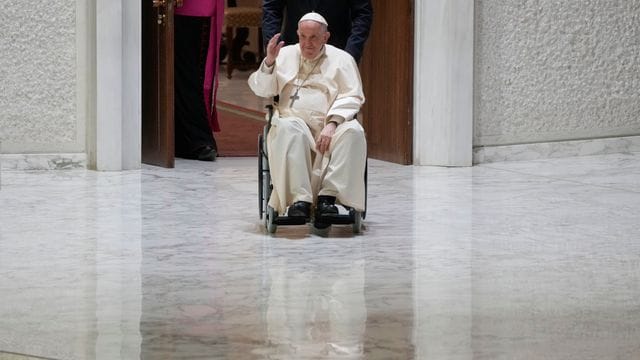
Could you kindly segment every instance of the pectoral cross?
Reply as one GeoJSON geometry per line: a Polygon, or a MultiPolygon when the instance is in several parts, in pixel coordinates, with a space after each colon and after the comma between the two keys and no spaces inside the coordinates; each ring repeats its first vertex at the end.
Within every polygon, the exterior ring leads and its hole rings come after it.
{"type": "Polygon", "coordinates": [[[295,101],[301,98],[300,97],[298,94],[298,92],[300,88],[298,87],[295,92],[294,94],[289,97],[291,101],[290,102],[289,107],[293,107],[295,101]]]}

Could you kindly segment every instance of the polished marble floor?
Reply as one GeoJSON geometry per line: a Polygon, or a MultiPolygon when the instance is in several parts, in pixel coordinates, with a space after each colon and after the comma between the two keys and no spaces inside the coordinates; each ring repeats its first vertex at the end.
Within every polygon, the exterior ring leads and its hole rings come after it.
{"type": "Polygon", "coordinates": [[[30,172],[4,171],[0,176],[0,359],[22,359],[21,354],[50,359],[483,359],[605,359],[640,360],[640,153],[523,162],[497,163],[466,168],[412,167],[371,160],[369,166],[369,199],[365,233],[354,237],[349,227],[335,226],[325,238],[304,227],[280,227],[274,237],[266,234],[258,217],[256,158],[222,158],[214,163],[178,161],[175,170],[146,167],[140,171],[117,172],[69,171],[30,172]]]}

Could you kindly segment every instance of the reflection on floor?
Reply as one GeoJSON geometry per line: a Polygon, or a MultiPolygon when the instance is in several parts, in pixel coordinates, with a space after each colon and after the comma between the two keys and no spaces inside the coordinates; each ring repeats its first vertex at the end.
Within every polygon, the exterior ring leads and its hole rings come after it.
{"type": "Polygon", "coordinates": [[[353,236],[350,227],[334,227],[327,238],[316,235],[307,227],[280,227],[275,236],[266,235],[258,216],[256,158],[223,158],[213,163],[179,160],[175,170],[146,167],[140,171],[116,172],[68,171],[2,173],[0,225],[0,351],[59,359],[423,359],[640,359],[640,153],[525,162],[497,163],[469,168],[444,168],[401,166],[373,160],[369,163],[369,205],[364,235],[353,236]]]}

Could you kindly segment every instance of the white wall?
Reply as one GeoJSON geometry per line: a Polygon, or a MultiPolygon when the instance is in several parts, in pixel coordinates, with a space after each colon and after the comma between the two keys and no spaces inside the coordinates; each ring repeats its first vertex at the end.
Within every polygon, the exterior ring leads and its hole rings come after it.
{"type": "Polygon", "coordinates": [[[0,169],[63,169],[88,167],[103,170],[140,169],[141,97],[140,41],[141,2],[129,1],[94,0],[90,1],[63,0],[51,2],[10,0],[3,5],[0,27],[0,117],[0,169]]]}
{"type": "Polygon", "coordinates": [[[563,155],[579,155],[598,150],[627,151],[640,145],[638,139],[627,139],[628,146],[616,140],[608,141],[595,139],[640,135],[640,15],[640,0],[541,0],[537,1],[477,0],[476,5],[475,103],[474,144],[476,151],[488,152],[486,148],[506,146],[500,160],[528,157],[547,157],[559,153],[563,155]],[[547,145],[522,147],[508,146],[539,143],[547,145]],[[564,142],[560,147],[551,144],[558,141],[564,142]],[[573,140],[594,140],[586,143],[573,140]]]}
{"type": "Polygon", "coordinates": [[[473,163],[640,151],[640,59],[637,55],[640,44],[640,0],[618,1],[603,0],[535,1],[483,0],[425,0],[415,2],[416,11],[414,163],[420,165],[469,166],[469,148],[473,145],[473,163]]]}
{"type": "Polygon", "coordinates": [[[3,2],[0,20],[0,127],[1,154],[12,154],[3,156],[3,167],[14,167],[24,158],[22,154],[57,154],[48,157],[44,155],[33,163],[43,162],[54,168],[81,166],[84,161],[85,143],[85,118],[78,113],[77,88],[76,0],[36,1],[10,0],[3,2]]]}

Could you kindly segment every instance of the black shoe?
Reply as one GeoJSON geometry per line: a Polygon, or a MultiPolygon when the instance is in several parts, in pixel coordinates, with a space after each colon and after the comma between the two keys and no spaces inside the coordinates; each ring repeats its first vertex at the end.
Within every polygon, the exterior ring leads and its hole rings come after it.
{"type": "Polygon", "coordinates": [[[201,148],[196,152],[196,159],[202,161],[215,161],[217,157],[217,153],[216,149],[211,146],[205,146],[201,148]]]}
{"type": "Polygon", "coordinates": [[[336,198],[332,196],[324,196],[320,195],[322,196],[318,196],[318,199],[315,212],[317,218],[337,216],[339,214],[338,209],[335,205],[336,198]]]}
{"type": "Polygon", "coordinates": [[[317,229],[319,230],[323,230],[328,228],[332,225],[329,223],[324,223],[317,221],[315,221],[313,226],[317,229]]]}
{"type": "Polygon", "coordinates": [[[303,217],[306,219],[310,218],[310,215],[311,203],[303,201],[298,201],[293,204],[289,206],[287,214],[290,217],[303,217]]]}
{"type": "Polygon", "coordinates": [[[335,204],[336,198],[332,196],[318,196],[318,200],[316,205],[314,227],[319,230],[324,230],[331,226],[331,222],[326,222],[327,217],[337,216],[339,212],[335,204]],[[325,218],[325,221],[322,219],[325,218]]]}

